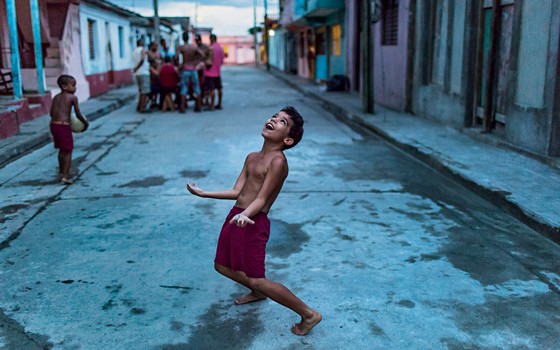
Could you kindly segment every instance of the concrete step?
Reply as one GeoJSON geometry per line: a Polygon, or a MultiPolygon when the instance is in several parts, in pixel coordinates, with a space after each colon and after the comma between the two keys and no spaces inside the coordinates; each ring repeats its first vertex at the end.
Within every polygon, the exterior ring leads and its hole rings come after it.
{"type": "Polygon", "coordinates": [[[49,58],[60,58],[60,48],[58,47],[54,47],[50,46],[52,47],[47,48],[46,53],[46,57],[49,58]]]}
{"type": "Polygon", "coordinates": [[[44,68],[45,76],[47,78],[53,77],[57,77],[61,75],[62,73],[62,68],[60,67],[47,67],[49,68],[44,68]]]}
{"type": "Polygon", "coordinates": [[[57,37],[51,37],[49,43],[50,41],[50,47],[53,48],[59,48],[59,38],[57,37]]]}
{"type": "Polygon", "coordinates": [[[60,67],[61,65],[61,59],[59,58],[52,58],[48,57],[46,58],[45,59],[45,67],[52,68],[60,67]]]}
{"type": "Polygon", "coordinates": [[[54,76],[50,77],[46,77],[46,83],[47,87],[57,87],[58,89],[57,80],[58,76],[54,76]]]}

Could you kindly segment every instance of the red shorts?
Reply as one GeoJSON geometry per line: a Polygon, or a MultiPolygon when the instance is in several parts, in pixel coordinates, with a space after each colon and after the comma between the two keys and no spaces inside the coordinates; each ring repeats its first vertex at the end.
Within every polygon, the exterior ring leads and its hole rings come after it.
{"type": "Polygon", "coordinates": [[[219,237],[215,261],[215,263],[229,268],[233,271],[240,271],[245,273],[249,278],[265,278],[265,254],[266,244],[269,238],[270,232],[270,221],[265,213],[260,212],[250,219],[256,222],[253,225],[249,224],[242,228],[228,222],[236,215],[240,213],[245,209],[234,206],[226,218],[219,237]]]}
{"type": "Polygon", "coordinates": [[[54,140],[54,148],[57,148],[64,152],[71,152],[74,147],[72,131],[70,125],[56,124],[50,124],[50,130],[54,140]]]}

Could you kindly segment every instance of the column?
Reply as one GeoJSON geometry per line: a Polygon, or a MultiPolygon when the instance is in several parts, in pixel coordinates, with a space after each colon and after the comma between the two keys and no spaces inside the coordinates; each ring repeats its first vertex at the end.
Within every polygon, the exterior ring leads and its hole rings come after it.
{"type": "Polygon", "coordinates": [[[6,8],[8,23],[10,41],[11,53],[11,60],[12,80],[14,99],[22,99],[22,83],[21,78],[20,57],[18,44],[16,15],[15,0],[6,0],[6,8]]]}
{"type": "Polygon", "coordinates": [[[38,89],[39,94],[45,94],[45,84],[44,80],[43,67],[42,46],[40,28],[40,20],[39,11],[38,0],[30,0],[30,4],[32,24],[33,35],[34,41],[34,48],[36,68],[37,74],[38,89]]]}

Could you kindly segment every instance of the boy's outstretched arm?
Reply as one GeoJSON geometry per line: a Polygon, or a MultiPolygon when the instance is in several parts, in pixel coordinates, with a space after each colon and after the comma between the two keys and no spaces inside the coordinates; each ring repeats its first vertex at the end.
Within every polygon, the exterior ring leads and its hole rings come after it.
{"type": "Polygon", "coordinates": [[[231,220],[230,223],[242,227],[255,223],[250,218],[259,213],[268,202],[272,195],[279,192],[288,174],[288,168],[286,160],[282,157],[277,157],[272,160],[262,186],[257,196],[246,209],[231,220]]]}
{"type": "Polygon", "coordinates": [[[226,199],[235,200],[239,195],[245,183],[246,179],[247,158],[241,172],[237,179],[233,189],[229,189],[216,192],[207,192],[203,190],[194,183],[187,182],[187,187],[188,191],[192,194],[203,198],[226,199]]]}
{"type": "Polygon", "coordinates": [[[75,113],[77,117],[85,126],[84,131],[85,131],[88,129],[89,125],[89,123],[86,118],[82,115],[80,110],[77,96],[74,96],[72,100],[72,102],[74,109],[75,113]]]}

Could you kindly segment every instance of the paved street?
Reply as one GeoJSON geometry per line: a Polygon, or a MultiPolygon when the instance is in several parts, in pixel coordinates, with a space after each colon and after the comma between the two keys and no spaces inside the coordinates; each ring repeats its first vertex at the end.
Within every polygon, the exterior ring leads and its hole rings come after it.
{"type": "Polygon", "coordinates": [[[0,349],[508,349],[557,349],[560,345],[560,247],[487,202],[362,129],[343,124],[317,104],[270,75],[250,67],[227,67],[224,73],[224,110],[194,114],[191,106],[185,115],[173,112],[136,115],[133,103],[94,121],[86,133],[75,136],[74,173],[80,175],[75,184],[64,188],[55,181],[57,172],[56,153],[49,144],[0,169],[0,232],[3,243],[0,248],[0,349]],[[305,301],[322,312],[324,320],[305,338],[292,335],[289,327],[298,320],[297,315],[271,301],[236,307],[232,299],[245,291],[212,270],[217,235],[232,202],[198,198],[188,194],[184,186],[188,179],[209,190],[232,187],[247,153],[261,149],[260,131],[266,119],[287,104],[296,105],[306,120],[303,141],[287,153],[291,172],[270,214],[272,230],[267,259],[267,276],[287,286],[305,301]]]}

